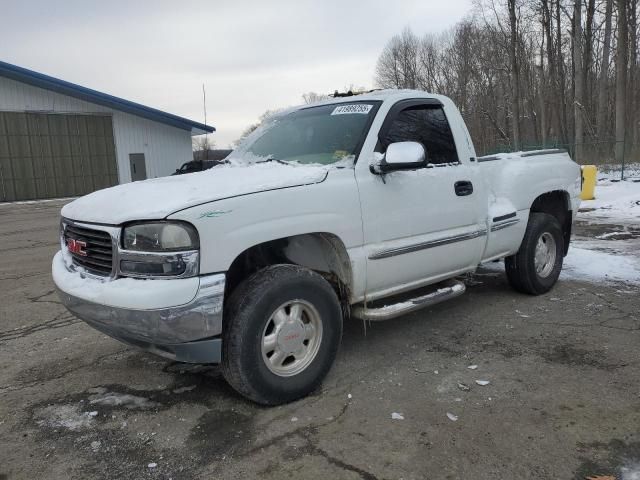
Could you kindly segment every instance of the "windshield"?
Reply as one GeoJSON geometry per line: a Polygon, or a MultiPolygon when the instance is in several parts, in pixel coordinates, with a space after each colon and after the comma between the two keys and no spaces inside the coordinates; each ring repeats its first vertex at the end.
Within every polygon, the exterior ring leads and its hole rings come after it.
{"type": "Polygon", "coordinates": [[[380,104],[378,101],[363,101],[304,108],[275,119],[268,124],[253,141],[249,140],[243,147],[243,151],[266,160],[287,161],[296,161],[302,164],[318,164],[329,165],[343,160],[355,158],[366,134],[367,129],[380,104]]]}

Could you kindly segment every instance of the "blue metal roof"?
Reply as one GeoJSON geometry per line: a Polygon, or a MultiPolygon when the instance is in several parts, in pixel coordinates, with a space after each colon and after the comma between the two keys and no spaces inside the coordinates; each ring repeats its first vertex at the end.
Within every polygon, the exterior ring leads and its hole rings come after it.
{"type": "Polygon", "coordinates": [[[5,62],[0,61],[0,76],[76,98],[158,122],[189,131],[194,135],[214,132],[216,128],[133,102],[75,84],[5,62]]]}

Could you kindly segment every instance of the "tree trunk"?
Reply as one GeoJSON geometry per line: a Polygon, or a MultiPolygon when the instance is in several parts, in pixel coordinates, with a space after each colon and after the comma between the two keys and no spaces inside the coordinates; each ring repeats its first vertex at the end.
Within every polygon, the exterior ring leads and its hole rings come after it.
{"type": "Polygon", "coordinates": [[[566,87],[565,74],[563,61],[562,42],[561,17],[561,9],[560,0],[556,0],[555,18],[556,22],[556,36],[557,34],[556,47],[557,51],[556,56],[558,79],[558,90],[559,106],[558,104],[559,114],[561,119],[559,123],[560,127],[560,140],[562,143],[566,143],[568,139],[567,126],[568,125],[567,118],[566,98],[565,85],[566,87]]]}
{"type": "Polygon", "coordinates": [[[553,128],[553,133],[558,141],[560,136],[561,126],[560,127],[561,120],[558,107],[560,100],[557,94],[558,83],[556,63],[553,42],[553,27],[551,10],[549,6],[549,0],[542,0],[542,8],[543,28],[546,40],[547,59],[547,63],[549,71],[549,81],[547,84],[547,92],[551,107],[549,113],[551,127],[553,128]]]}
{"type": "Polygon", "coordinates": [[[540,128],[540,132],[541,138],[542,148],[546,148],[548,145],[548,123],[547,116],[545,99],[544,78],[544,68],[542,65],[538,67],[539,71],[538,80],[538,93],[540,128]]]}
{"type": "Polygon", "coordinates": [[[583,143],[583,125],[584,103],[583,97],[584,87],[583,53],[582,50],[582,4],[581,0],[574,0],[574,27],[573,50],[574,72],[574,131],[575,161],[579,163],[582,159],[583,143]]]}
{"type": "MultiPolygon", "coordinates": [[[[545,37],[543,36],[541,41],[539,54],[540,58],[540,64],[537,68],[537,85],[538,103],[540,125],[540,129],[542,148],[547,148],[547,121],[545,97],[545,88],[544,57],[544,46],[545,37]]],[[[542,25],[544,30],[544,19],[542,25]]]]}
{"type": "Polygon", "coordinates": [[[604,34],[602,56],[600,70],[600,75],[598,81],[597,115],[596,118],[597,132],[599,141],[603,142],[607,134],[606,116],[608,105],[608,97],[607,92],[610,55],[611,36],[612,24],[612,10],[613,0],[606,0],[605,17],[605,30],[604,34]]]}
{"type": "Polygon", "coordinates": [[[517,56],[517,21],[515,0],[508,0],[509,17],[510,25],[510,52],[511,74],[512,92],[511,96],[512,112],[513,149],[520,150],[520,128],[519,124],[520,116],[520,83],[519,66],[517,56]]]}
{"type": "Polygon", "coordinates": [[[638,139],[636,135],[637,131],[638,117],[637,103],[638,93],[638,86],[636,85],[637,77],[637,42],[638,38],[637,25],[637,10],[638,0],[630,0],[628,4],[629,8],[628,16],[629,34],[629,74],[627,90],[628,99],[627,106],[628,104],[627,121],[628,129],[627,141],[629,145],[629,154],[631,150],[635,146],[638,139]]]}
{"type": "Polygon", "coordinates": [[[593,51],[594,41],[593,30],[595,11],[595,0],[587,0],[587,4],[585,28],[585,35],[584,56],[583,65],[585,74],[584,87],[584,92],[585,108],[584,115],[593,114],[594,110],[594,106],[592,101],[593,95],[593,51]]]}
{"type": "Polygon", "coordinates": [[[617,0],[618,14],[618,34],[617,45],[616,68],[616,100],[615,105],[616,109],[615,120],[616,141],[615,152],[615,161],[620,164],[624,163],[625,143],[626,89],[626,80],[628,52],[627,0],[617,0]]]}

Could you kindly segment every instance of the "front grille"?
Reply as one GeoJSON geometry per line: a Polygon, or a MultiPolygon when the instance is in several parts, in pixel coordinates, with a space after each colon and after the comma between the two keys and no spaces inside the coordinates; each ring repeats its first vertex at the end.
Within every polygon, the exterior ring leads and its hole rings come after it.
{"type": "Polygon", "coordinates": [[[86,255],[70,252],[74,263],[84,268],[90,272],[99,275],[107,276],[111,275],[113,268],[113,248],[111,236],[108,232],[81,227],[71,224],[67,224],[64,230],[64,243],[69,246],[69,239],[85,242],[86,246],[82,248],[86,255]]]}

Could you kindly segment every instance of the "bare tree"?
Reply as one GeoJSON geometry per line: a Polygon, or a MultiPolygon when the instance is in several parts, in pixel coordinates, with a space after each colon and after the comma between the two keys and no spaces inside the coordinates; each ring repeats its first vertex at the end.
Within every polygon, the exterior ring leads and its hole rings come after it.
{"type": "Polygon", "coordinates": [[[273,110],[267,110],[261,115],[256,123],[250,125],[244,129],[240,136],[237,140],[232,143],[236,148],[242,141],[242,140],[252,133],[259,127],[267,120],[274,115],[280,112],[280,109],[275,109],[273,110]]]}
{"type": "MultiPolygon", "coordinates": [[[[547,80],[547,95],[552,105],[557,106],[560,102],[560,97],[558,93],[559,82],[557,72],[556,51],[554,47],[553,21],[552,10],[548,0],[541,0],[541,9],[543,36],[546,45],[547,67],[548,65],[547,80]]],[[[561,119],[558,108],[553,108],[551,112],[553,131],[556,137],[559,137],[561,130],[561,119]]]]}
{"type": "Polygon", "coordinates": [[[419,40],[407,26],[400,35],[396,35],[388,42],[378,60],[376,71],[376,80],[379,85],[385,88],[418,88],[418,60],[419,40]]]}
{"type": "Polygon", "coordinates": [[[603,140],[607,132],[606,123],[607,103],[608,97],[607,92],[609,76],[610,55],[612,20],[612,14],[613,0],[605,0],[605,26],[601,60],[598,84],[598,89],[597,108],[596,121],[598,136],[599,140],[603,140]]]}
{"type": "Polygon", "coordinates": [[[585,79],[584,82],[584,98],[582,99],[590,98],[593,92],[593,61],[594,39],[594,32],[593,34],[596,6],[596,0],[587,0],[584,41],[584,56],[583,63],[585,79]]]}
{"type": "Polygon", "coordinates": [[[584,82],[583,57],[582,44],[583,39],[582,24],[582,0],[574,0],[574,14],[573,21],[574,25],[573,46],[574,78],[574,133],[575,157],[576,161],[582,160],[583,140],[584,135],[583,128],[584,100],[583,102],[584,82]]]}
{"type": "Polygon", "coordinates": [[[518,18],[516,12],[516,0],[507,0],[508,4],[510,35],[509,41],[510,45],[509,52],[511,67],[512,96],[511,98],[512,114],[513,148],[517,150],[520,148],[520,76],[517,44],[518,46],[518,18]]]}
{"type": "Polygon", "coordinates": [[[329,95],[325,94],[318,93],[311,91],[310,92],[304,93],[302,94],[302,98],[305,104],[311,104],[319,102],[325,100],[329,98],[329,95]]]}
{"type": "Polygon", "coordinates": [[[216,144],[214,140],[208,135],[201,135],[192,137],[192,147],[193,151],[206,151],[214,149],[216,144]]]}
{"type": "Polygon", "coordinates": [[[626,139],[628,158],[640,138],[640,76],[638,50],[638,0],[476,0],[473,15],[449,30],[418,37],[407,29],[390,39],[378,58],[375,76],[377,87],[416,88],[449,95],[459,107],[480,154],[535,145],[568,145],[576,147],[575,155],[580,162],[605,163],[613,160],[617,148],[617,162],[621,161],[621,150],[626,139]],[[589,148],[582,147],[596,138],[600,143],[589,148]],[[608,142],[617,134],[618,143],[608,142]],[[627,6],[620,11],[621,2],[627,6]]]}
{"type": "Polygon", "coordinates": [[[638,0],[629,0],[628,5],[629,50],[629,73],[627,85],[627,95],[628,101],[627,118],[628,132],[627,141],[634,148],[634,152],[639,150],[637,143],[640,139],[640,122],[638,119],[638,103],[640,95],[638,91],[640,87],[637,83],[638,77],[638,25],[637,18],[639,5],[638,0]]]}
{"type": "Polygon", "coordinates": [[[628,49],[627,0],[617,0],[618,14],[618,33],[617,44],[616,67],[616,92],[615,115],[615,136],[616,140],[615,151],[615,161],[621,164],[624,160],[625,146],[625,116],[626,100],[627,55],[628,49]]]}

